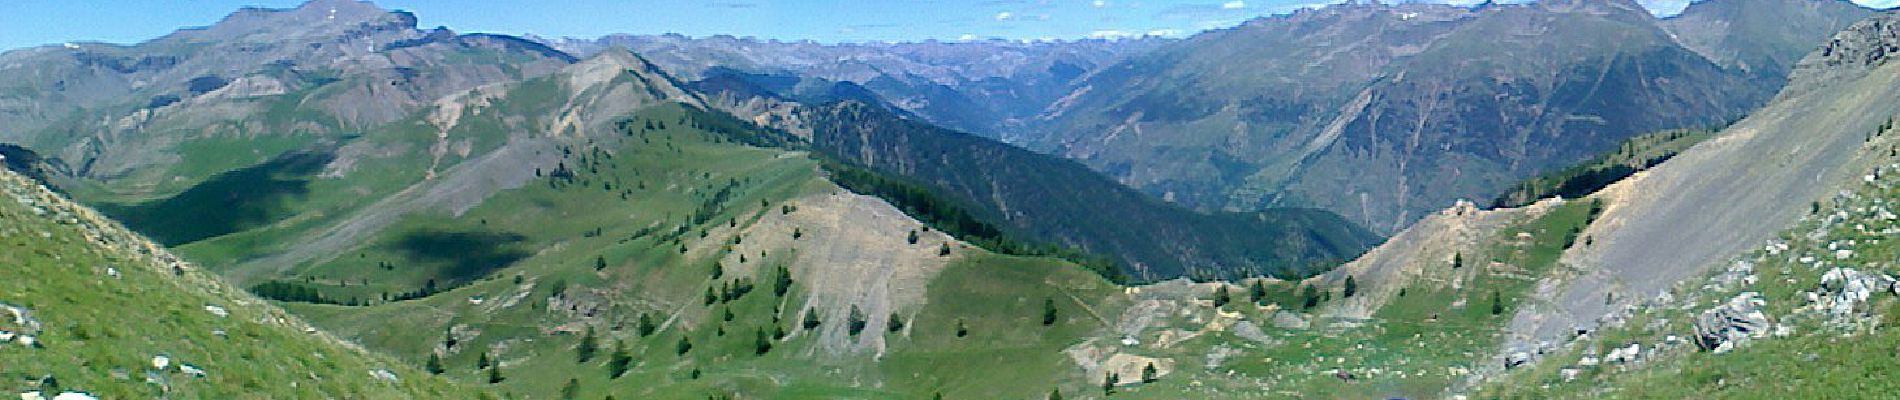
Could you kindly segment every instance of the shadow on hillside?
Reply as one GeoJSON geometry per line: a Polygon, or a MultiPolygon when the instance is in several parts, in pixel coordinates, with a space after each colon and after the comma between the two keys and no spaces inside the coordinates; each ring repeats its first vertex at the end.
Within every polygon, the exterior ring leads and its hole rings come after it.
{"type": "Polygon", "coordinates": [[[532,255],[521,245],[527,237],[513,233],[501,232],[469,231],[465,232],[432,230],[409,233],[393,244],[395,248],[417,264],[438,267],[434,276],[451,283],[463,283],[482,278],[490,273],[532,255]]]}
{"type": "Polygon", "coordinates": [[[334,158],[334,153],[310,151],[284,154],[262,164],[222,173],[169,198],[127,206],[103,205],[102,210],[136,230],[167,246],[176,246],[237,232],[272,223],[289,215],[292,203],[306,197],[311,178],[334,158]]]}

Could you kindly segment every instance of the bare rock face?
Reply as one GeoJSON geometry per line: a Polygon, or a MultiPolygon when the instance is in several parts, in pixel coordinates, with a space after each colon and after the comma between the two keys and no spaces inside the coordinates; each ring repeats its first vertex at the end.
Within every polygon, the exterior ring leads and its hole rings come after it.
{"type": "Polygon", "coordinates": [[[1799,62],[1790,76],[1789,84],[1779,96],[1785,98],[1809,92],[1835,82],[1843,82],[1862,75],[1886,63],[1895,56],[1900,54],[1900,16],[1886,14],[1859,22],[1838,33],[1818,50],[1810,54],[1799,62]]]}
{"type": "Polygon", "coordinates": [[[1731,299],[1722,305],[1704,312],[1697,317],[1694,323],[1695,339],[1697,344],[1701,349],[1718,353],[1726,352],[1750,339],[1761,337],[1767,334],[1772,324],[1760,308],[1765,304],[1758,292],[1745,292],[1731,299]]]}

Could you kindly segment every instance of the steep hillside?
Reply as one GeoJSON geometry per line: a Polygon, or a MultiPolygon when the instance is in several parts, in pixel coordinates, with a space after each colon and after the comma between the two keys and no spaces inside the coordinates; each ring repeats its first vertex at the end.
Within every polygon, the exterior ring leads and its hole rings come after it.
{"type": "Polygon", "coordinates": [[[87,208],[77,205],[13,172],[0,169],[0,243],[5,247],[6,279],[0,279],[0,366],[0,390],[9,395],[33,393],[49,398],[68,391],[106,398],[180,397],[189,398],[468,398],[475,394],[405,364],[369,353],[315,330],[286,312],[225,283],[87,208]]]}
{"type": "Polygon", "coordinates": [[[859,84],[899,108],[941,126],[995,138],[1021,135],[1034,115],[1073,90],[1073,83],[1095,70],[1129,56],[1139,54],[1171,40],[1155,37],[1137,39],[1018,42],[1007,41],[829,44],[810,42],[784,42],[720,36],[693,38],[678,35],[611,35],[595,39],[544,40],[553,46],[577,54],[587,54],[612,46],[623,46],[653,58],[655,63],[686,79],[702,80],[718,69],[735,69],[752,73],[787,74],[798,77],[859,84]]]}
{"type": "Polygon", "coordinates": [[[1489,3],[1475,8],[1422,4],[1347,4],[1254,20],[1236,28],[1203,33],[1102,69],[1043,116],[1038,135],[1018,141],[1028,147],[1076,159],[1136,187],[1196,208],[1246,210],[1277,206],[1308,206],[1331,210],[1380,232],[1392,232],[1458,199],[1489,199],[1517,180],[1592,156],[1631,136],[1663,129],[1714,125],[1740,115],[1767,100],[1777,87],[1719,65],[1678,44],[1643,7],[1626,0],[1554,0],[1520,4],[1489,3]]]}
{"type": "Polygon", "coordinates": [[[1900,114],[1900,94],[1890,89],[1900,82],[1900,70],[1887,64],[1889,51],[1897,42],[1891,14],[1854,24],[1798,64],[1788,87],[1774,103],[1667,162],[1597,194],[1608,204],[1602,220],[1582,233],[1594,239],[1595,245],[1572,249],[1564,259],[1585,273],[1542,294],[1551,300],[1549,308],[1520,315],[1514,327],[1526,340],[1562,337],[1579,327],[1586,328],[1620,306],[1649,298],[1683,279],[1694,277],[1745,250],[1756,247],[1819,206],[1817,201],[1893,153],[1886,140],[1873,140],[1890,119],[1900,114]]]}
{"type": "Polygon", "coordinates": [[[908,120],[859,103],[836,103],[806,110],[802,116],[811,129],[811,148],[845,162],[905,178],[964,204],[975,205],[977,218],[1037,241],[1076,247],[1088,252],[1112,257],[1127,270],[1122,272],[1140,282],[1183,277],[1304,276],[1319,272],[1342,260],[1354,257],[1377,240],[1375,236],[1329,212],[1307,209],[1272,209],[1260,212],[1203,214],[1163,203],[1119,185],[1074,162],[1031,152],[990,140],[908,120]]]}
{"type": "Polygon", "coordinates": [[[208,27],[187,29],[135,45],[83,43],[16,50],[0,54],[0,126],[0,142],[19,144],[57,161],[69,179],[61,185],[87,202],[135,202],[176,193],[218,173],[257,164],[291,151],[327,144],[398,119],[440,97],[482,85],[547,74],[574,59],[540,44],[510,37],[490,35],[459,35],[445,29],[416,30],[414,16],[351,0],[319,0],[291,9],[243,9],[208,27]]]}

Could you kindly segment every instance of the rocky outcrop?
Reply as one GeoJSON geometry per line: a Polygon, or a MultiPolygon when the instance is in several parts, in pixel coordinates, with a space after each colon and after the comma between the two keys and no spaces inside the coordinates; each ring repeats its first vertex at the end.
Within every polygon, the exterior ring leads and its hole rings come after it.
{"type": "Polygon", "coordinates": [[[1694,327],[1696,343],[1701,349],[1718,353],[1727,352],[1749,339],[1766,336],[1772,324],[1760,308],[1765,304],[1758,292],[1747,292],[1736,296],[1720,306],[1706,311],[1695,318],[1694,327]]]}

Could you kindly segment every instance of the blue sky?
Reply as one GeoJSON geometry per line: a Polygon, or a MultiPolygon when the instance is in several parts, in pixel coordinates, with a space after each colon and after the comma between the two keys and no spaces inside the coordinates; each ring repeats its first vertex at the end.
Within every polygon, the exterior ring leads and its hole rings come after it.
{"type": "MultiPolygon", "coordinates": [[[[1232,26],[1247,19],[1323,4],[1329,0],[630,0],[384,0],[375,2],[382,7],[416,12],[423,27],[447,26],[461,32],[530,33],[553,37],[593,37],[611,33],[681,33],[696,36],[723,34],[792,40],[809,39],[830,42],[988,39],[1068,39],[1153,34],[1180,36],[1208,29],[1232,26]]],[[[241,6],[294,7],[302,0],[0,0],[0,50],[78,40],[132,43],[160,36],[179,27],[208,25],[241,6]]],[[[1667,14],[1677,12],[1689,0],[1640,0],[1657,12],[1667,14]]],[[[1858,0],[1888,7],[1900,0],[1858,0]]],[[[1448,0],[1457,3],[1479,0],[1448,0]]]]}

